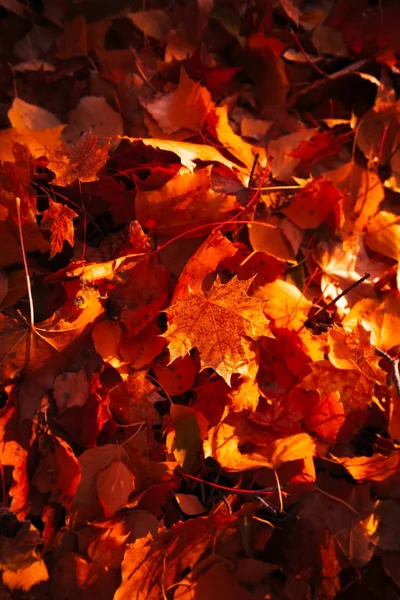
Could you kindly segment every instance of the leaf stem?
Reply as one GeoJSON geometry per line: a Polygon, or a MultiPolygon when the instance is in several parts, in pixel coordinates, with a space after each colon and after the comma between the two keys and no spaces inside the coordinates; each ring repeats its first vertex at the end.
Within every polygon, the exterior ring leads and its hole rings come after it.
{"type": "Polygon", "coordinates": [[[30,313],[30,325],[33,330],[35,327],[35,323],[34,308],[30,277],[28,268],[25,248],[23,234],[22,230],[21,213],[20,207],[21,203],[21,199],[18,197],[16,197],[16,202],[17,216],[19,235],[22,254],[25,273],[29,303],[30,313]]]}

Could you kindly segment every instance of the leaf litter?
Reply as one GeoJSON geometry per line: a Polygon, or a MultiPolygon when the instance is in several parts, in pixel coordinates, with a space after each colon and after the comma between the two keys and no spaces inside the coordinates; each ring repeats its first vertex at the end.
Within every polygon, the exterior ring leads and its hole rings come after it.
{"type": "Polygon", "coordinates": [[[11,0],[0,2],[1,51],[0,210],[0,494],[0,565],[2,598],[34,599],[181,600],[221,598],[290,600],[398,597],[400,550],[398,540],[400,463],[399,194],[398,2],[281,2],[269,3],[232,1],[83,3],[62,1],[29,4],[11,0]]]}

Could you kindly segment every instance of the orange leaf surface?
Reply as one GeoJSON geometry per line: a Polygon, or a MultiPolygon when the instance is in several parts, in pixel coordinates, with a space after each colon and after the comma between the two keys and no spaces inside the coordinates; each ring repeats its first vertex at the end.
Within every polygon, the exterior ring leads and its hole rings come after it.
{"type": "Polygon", "coordinates": [[[186,300],[179,300],[167,309],[169,327],[164,335],[168,340],[171,361],[178,357],[187,354],[192,348],[197,347],[199,351],[201,360],[201,369],[212,368],[218,373],[230,384],[231,376],[235,372],[247,373],[248,369],[247,365],[248,359],[242,341],[245,337],[256,339],[263,335],[271,336],[267,320],[262,311],[263,302],[246,294],[251,281],[242,282],[235,279],[224,285],[217,279],[208,293],[192,292],[186,300]]]}
{"type": "Polygon", "coordinates": [[[302,190],[298,192],[288,208],[285,211],[286,216],[294,222],[299,227],[306,229],[313,229],[318,227],[338,206],[338,204],[342,197],[340,193],[331,182],[321,177],[319,177],[306,185],[302,190]]]}
{"type": "Polygon", "coordinates": [[[190,129],[198,132],[202,127],[209,111],[213,105],[210,93],[206,88],[191,80],[184,69],[182,67],[180,75],[180,81],[176,90],[159,98],[146,103],[146,108],[157,122],[163,131],[170,134],[175,132],[182,128],[190,129]],[[189,110],[182,110],[182,106],[186,106],[189,110]]]}
{"type": "MultiPolygon", "coordinates": [[[[230,218],[239,207],[235,197],[215,192],[211,186],[211,168],[209,167],[192,174],[182,175],[177,175],[166,183],[161,189],[154,191],[146,191],[138,190],[136,194],[136,210],[137,218],[141,225],[166,235],[174,235],[204,224],[224,221],[230,218]]],[[[204,228],[194,232],[194,236],[201,236],[208,231],[204,228]]]]}
{"type": "Polygon", "coordinates": [[[54,201],[49,197],[49,208],[42,213],[42,218],[41,227],[44,229],[50,229],[51,233],[50,247],[51,246],[50,258],[52,258],[58,253],[62,251],[64,241],[68,242],[72,247],[74,244],[74,236],[73,219],[79,216],[78,214],[67,206],[60,203],[52,202],[54,201]]]}

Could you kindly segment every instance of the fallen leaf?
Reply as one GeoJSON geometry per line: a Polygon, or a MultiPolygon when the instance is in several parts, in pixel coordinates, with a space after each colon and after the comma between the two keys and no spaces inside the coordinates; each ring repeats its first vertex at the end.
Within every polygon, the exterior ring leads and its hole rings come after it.
{"type": "Polygon", "coordinates": [[[60,503],[68,508],[75,494],[81,479],[81,470],[71,448],[66,442],[59,438],[48,434],[42,434],[38,440],[39,452],[41,456],[39,463],[32,477],[32,482],[41,493],[48,493],[51,501],[60,503]]]}
{"type": "Polygon", "coordinates": [[[136,486],[134,474],[128,468],[124,462],[120,461],[114,461],[107,467],[98,472],[96,478],[96,486],[97,494],[102,506],[105,516],[109,517],[126,504],[130,495],[135,489],[136,486]]]}
{"type": "Polygon", "coordinates": [[[242,338],[247,337],[255,339],[262,335],[271,336],[267,320],[262,312],[263,301],[246,295],[251,280],[243,282],[233,279],[228,284],[224,285],[217,279],[208,293],[192,292],[186,300],[179,300],[166,310],[169,323],[168,329],[164,335],[168,340],[171,361],[186,354],[194,347],[198,348],[200,355],[202,369],[211,367],[218,373],[230,384],[232,374],[240,370],[244,375],[247,371],[247,364],[248,360],[242,342],[242,338]],[[225,324],[230,325],[225,329],[225,324]]]}
{"type": "Polygon", "coordinates": [[[341,193],[327,180],[321,177],[310,182],[300,191],[295,196],[289,207],[284,211],[285,215],[295,223],[299,227],[306,229],[314,229],[327,219],[329,215],[339,208],[339,203],[342,197],[341,193]]]}
{"type": "Polygon", "coordinates": [[[208,517],[198,517],[187,522],[173,526],[170,530],[160,532],[154,539],[150,538],[139,540],[133,544],[128,545],[122,565],[122,582],[115,595],[115,600],[128,600],[134,593],[138,600],[159,600],[162,587],[169,588],[185,569],[193,567],[205,551],[215,535],[215,530],[226,520],[217,515],[212,515],[208,517]],[[145,571],[146,577],[142,578],[145,571]]]}
{"type": "Polygon", "coordinates": [[[62,252],[64,241],[68,242],[72,248],[74,244],[74,236],[73,219],[78,217],[77,213],[67,206],[60,203],[53,202],[53,200],[49,197],[49,208],[42,213],[41,227],[44,229],[50,229],[51,233],[51,238],[50,245],[51,249],[50,254],[50,258],[54,258],[55,254],[62,252]]]}
{"type": "Polygon", "coordinates": [[[180,80],[176,90],[146,103],[146,108],[157,122],[163,131],[170,134],[176,132],[181,128],[185,128],[196,131],[201,131],[207,116],[213,105],[210,93],[206,88],[191,80],[184,69],[182,67],[180,75],[180,80]],[[191,108],[187,111],[182,111],[183,104],[191,108]]]}
{"type": "Polygon", "coordinates": [[[29,104],[21,99],[16,97],[8,113],[8,117],[12,127],[18,130],[22,130],[26,129],[31,130],[45,130],[58,128],[61,124],[59,120],[50,112],[40,107],[29,104]]]}
{"type": "Polygon", "coordinates": [[[60,413],[73,406],[83,406],[87,401],[89,394],[89,382],[83,369],[77,372],[65,372],[57,376],[54,382],[53,393],[60,413]]]}
{"type": "Polygon", "coordinates": [[[91,96],[85,96],[80,101],[76,109],[71,112],[69,117],[69,121],[63,133],[64,140],[75,148],[84,133],[86,137],[90,133],[94,136],[102,143],[111,138],[123,135],[123,124],[121,116],[113,110],[103,97],[91,96]]]}
{"type": "Polygon", "coordinates": [[[202,236],[207,233],[207,228],[199,226],[211,223],[219,223],[230,219],[239,207],[235,196],[217,193],[211,188],[211,168],[209,167],[192,174],[182,175],[177,175],[157,191],[137,191],[135,201],[137,218],[142,227],[149,228],[165,236],[173,236],[185,231],[193,230],[193,236],[202,236]],[[193,223],[197,224],[193,228],[193,223]]]}

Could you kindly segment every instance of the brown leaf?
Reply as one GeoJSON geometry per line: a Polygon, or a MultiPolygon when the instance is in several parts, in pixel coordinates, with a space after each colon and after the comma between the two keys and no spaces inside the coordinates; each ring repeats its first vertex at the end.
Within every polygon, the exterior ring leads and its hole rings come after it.
{"type": "Polygon", "coordinates": [[[70,446],[63,440],[55,436],[48,434],[42,434],[38,440],[39,452],[41,456],[39,463],[32,477],[32,484],[36,486],[41,493],[48,494],[51,501],[59,503],[68,508],[75,494],[81,479],[81,470],[78,462],[70,446]]]}
{"type": "Polygon", "coordinates": [[[70,146],[68,149],[64,146],[60,148],[52,150],[49,155],[48,169],[53,172],[56,176],[52,183],[59,186],[67,186],[78,180],[82,182],[90,182],[98,180],[97,174],[105,164],[108,158],[108,144],[106,143],[100,145],[97,138],[90,131],[83,134],[74,146],[70,146]]]}
{"type": "Polygon", "coordinates": [[[105,517],[111,517],[116,511],[125,506],[131,493],[135,490],[136,484],[134,475],[122,461],[114,461],[107,467],[97,473],[96,480],[96,484],[97,494],[102,506],[105,517]]]}
{"type": "MultiPolygon", "coordinates": [[[[102,508],[98,496],[96,484],[98,474],[115,462],[119,464],[122,460],[130,473],[130,460],[124,448],[114,444],[106,444],[106,445],[86,450],[79,458],[79,463],[81,470],[82,477],[78,488],[70,506],[68,514],[68,521],[71,527],[76,528],[90,520],[96,518],[100,513],[102,508]]],[[[113,467],[110,474],[112,475],[115,468],[113,467]]]]}
{"type": "Polygon", "coordinates": [[[55,399],[60,413],[73,406],[83,406],[86,402],[89,396],[89,383],[84,370],[82,369],[77,372],[65,372],[57,376],[54,382],[53,393],[55,399]]]}
{"type": "Polygon", "coordinates": [[[65,552],[57,562],[52,571],[51,586],[53,599],[59,598],[61,589],[63,596],[69,600],[73,598],[82,598],[82,600],[88,600],[95,598],[98,600],[108,600],[113,597],[114,592],[117,587],[117,577],[115,572],[95,562],[89,562],[83,557],[73,552],[65,552]]]}

